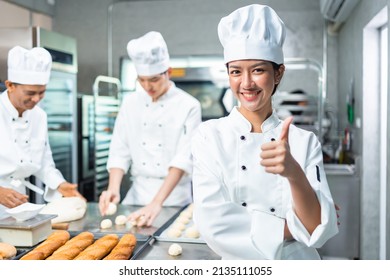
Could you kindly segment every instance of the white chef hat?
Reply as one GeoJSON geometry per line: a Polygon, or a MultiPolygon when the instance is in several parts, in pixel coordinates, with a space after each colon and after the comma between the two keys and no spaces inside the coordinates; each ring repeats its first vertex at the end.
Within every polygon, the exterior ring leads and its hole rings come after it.
{"type": "Polygon", "coordinates": [[[30,51],[19,46],[16,46],[10,50],[8,54],[8,80],[15,83],[30,85],[45,85],[49,82],[50,74],[52,63],[52,59],[50,54],[46,49],[39,47],[32,48],[30,51]]]}
{"type": "Polygon", "coordinates": [[[271,61],[281,65],[284,61],[283,51],[282,49],[286,34],[284,24],[274,10],[268,6],[256,4],[243,7],[236,10],[229,15],[221,19],[218,26],[218,35],[221,43],[224,48],[224,59],[225,63],[237,60],[248,59],[258,59],[271,61]]]}
{"type": "Polygon", "coordinates": [[[135,66],[138,75],[145,76],[150,76],[162,73],[169,69],[169,55],[168,51],[167,46],[161,34],[155,31],[152,31],[147,33],[143,36],[139,38],[135,39],[129,41],[127,45],[127,49],[129,56],[133,62],[135,66]]]}

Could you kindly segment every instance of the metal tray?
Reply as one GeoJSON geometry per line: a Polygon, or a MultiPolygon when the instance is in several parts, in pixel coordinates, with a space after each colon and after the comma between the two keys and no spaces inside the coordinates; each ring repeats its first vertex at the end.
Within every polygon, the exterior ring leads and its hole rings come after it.
{"type": "Polygon", "coordinates": [[[181,255],[176,256],[172,256],[168,254],[169,247],[174,243],[178,242],[171,242],[158,240],[153,236],[149,241],[144,244],[143,248],[132,257],[132,259],[143,260],[219,260],[222,258],[214,253],[206,244],[192,243],[179,243],[183,250],[181,255]]]}
{"type": "MultiPolygon", "coordinates": [[[[196,243],[205,244],[205,242],[201,237],[197,238],[189,238],[184,236],[176,237],[172,237],[168,236],[168,232],[170,227],[180,215],[189,205],[186,205],[165,223],[153,236],[156,240],[169,242],[186,243],[196,243]]],[[[192,218],[188,224],[187,224],[185,229],[183,230],[183,234],[184,233],[186,229],[194,225],[192,218]]]]}
{"type": "MultiPolygon", "coordinates": [[[[130,259],[134,259],[144,248],[147,245],[150,238],[146,238],[142,235],[138,237],[136,234],[137,242],[137,243],[130,258],[130,259]]],[[[26,248],[17,248],[17,255],[11,260],[19,260],[26,254],[31,251],[36,247],[43,242],[43,241],[32,247],[26,248]]],[[[95,238],[95,241],[100,238],[108,234],[100,233],[93,233],[95,238]]],[[[70,238],[72,238],[82,232],[70,232],[70,238]]],[[[125,233],[114,233],[116,234],[121,238],[124,234],[125,233]]]]}

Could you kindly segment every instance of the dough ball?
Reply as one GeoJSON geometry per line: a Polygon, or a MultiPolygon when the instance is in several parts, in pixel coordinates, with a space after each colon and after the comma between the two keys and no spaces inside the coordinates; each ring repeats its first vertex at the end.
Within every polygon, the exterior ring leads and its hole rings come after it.
{"type": "Polygon", "coordinates": [[[186,225],[182,223],[176,222],[175,223],[174,222],[170,228],[177,229],[181,231],[183,231],[186,227],[186,225]]]}
{"type": "Polygon", "coordinates": [[[172,238],[176,238],[181,236],[182,231],[178,229],[174,228],[170,228],[172,229],[169,229],[167,235],[172,238]]]}
{"type": "Polygon", "coordinates": [[[9,259],[14,258],[17,252],[16,248],[14,246],[7,243],[1,243],[0,241],[0,260],[5,259],[9,259]]]}
{"type": "Polygon", "coordinates": [[[182,216],[178,215],[180,216],[176,219],[176,223],[177,222],[184,224],[188,224],[190,220],[188,217],[182,216]]]}
{"type": "Polygon", "coordinates": [[[186,211],[181,212],[179,216],[180,217],[184,217],[190,219],[192,218],[192,212],[188,210],[184,210],[186,211]]]}
{"type": "Polygon", "coordinates": [[[106,214],[107,215],[114,215],[116,213],[117,209],[117,205],[114,203],[110,202],[107,209],[106,214]]]}
{"type": "Polygon", "coordinates": [[[172,256],[177,256],[181,254],[182,254],[182,248],[179,244],[175,243],[174,243],[172,244],[171,244],[168,250],[168,254],[172,256]]]}
{"type": "Polygon", "coordinates": [[[100,227],[103,229],[107,229],[112,227],[112,221],[109,219],[105,219],[101,221],[100,227]]]}
{"type": "Polygon", "coordinates": [[[127,221],[127,217],[124,215],[118,215],[115,219],[115,224],[118,225],[125,225],[127,221]]]}
{"type": "Polygon", "coordinates": [[[188,228],[187,229],[185,232],[185,236],[189,238],[195,238],[195,239],[200,237],[200,234],[196,227],[193,226],[188,228]]]}

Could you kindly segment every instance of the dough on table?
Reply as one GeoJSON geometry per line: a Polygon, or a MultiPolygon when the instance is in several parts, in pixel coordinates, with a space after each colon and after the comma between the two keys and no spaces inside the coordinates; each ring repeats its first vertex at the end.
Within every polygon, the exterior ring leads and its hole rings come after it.
{"type": "Polygon", "coordinates": [[[105,219],[101,221],[100,227],[103,229],[111,228],[112,226],[112,221],[109,219],[105,219]]]}
{"type": "Polygon", "coordinates": [[[171,244],[168,250],[168,254],[172,256],[177,256],[181,254],[182,254],[182,248],[179,244],[175,243],[174,243],[172,244],[171,244]]]}
{"type": "Polygon", "coordinates": [[[182,223],[178,222],[175,222],[175,224],[174,222],[170,228],[175,229],[177,229],[183,231],[186,227],[186,225],[182,223]]]}
{"type": "Polygon", "coordinates": [[[193,218],[192,217],[192,211],[186,210],[184,210],[184,211],[180,213],[179,217],[185,217],[189,219],[193,218]]]}
{"type": "Polygon", "coordinates": [[[195,238],[195,239],[200,237],[200,233],[199,232],[195,226],[194,226],[187,228],[187,230],[185,232],[185,236],[189,238],[195,238]]]}
{"type": "Polygon", "coordinates": [[[190,220],[189,218],[185,216],[180,216],[179,214],[179,216],[176,220],[176,222],[179,222],[184,224],[188,224],[190,220]]]}
{"type": "Polygon", "coordinates": [[[51,220],[51,224],[59,223],[68,222],[80,219],[85,215],[87,207],[87,202],[79,197],[64,197],[57,199],[50,202],[40,211],[40,214],[54,214],[58,216],[51,220]]]}
{"type": "Polygon", "coordinates": [[[124,215],[118,215],[115,219],[115,224],[118,225],[122,225],[126,224],[127,220],[127,217],[124,215]]]}
{"type": "Polygon", "coordinates": [[[117,205],[114,203],[110,202],[107,209],[106,214],[107,215],[114,215],[116,213],[117,209],[117,205]]]}
{"type": "Polygon", "coordinates": [[[171,228],[170,230],[169,228],[167,235],[172,238],[176,238],[181,236],[182,232],[182,231],[176,228],[171,228]]]}

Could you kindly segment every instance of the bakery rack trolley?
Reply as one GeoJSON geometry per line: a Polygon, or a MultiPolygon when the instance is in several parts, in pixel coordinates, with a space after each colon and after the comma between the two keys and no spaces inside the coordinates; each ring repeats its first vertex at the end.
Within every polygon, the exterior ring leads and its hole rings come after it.
{"type": "Polygon", "coordinates": [[[93,137],[94,147],[94,200],[97,201],[101,193],[108,185],[108,173],[106,169],[106,164],[108,159],[109,149],[115,122],[118,113],[121,100],[121,82],[117,78],[99,75],[96,78],[93,84],[93,94],[94,98],[93,107],[93,129],[94,133],[93,137]]]}

